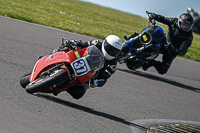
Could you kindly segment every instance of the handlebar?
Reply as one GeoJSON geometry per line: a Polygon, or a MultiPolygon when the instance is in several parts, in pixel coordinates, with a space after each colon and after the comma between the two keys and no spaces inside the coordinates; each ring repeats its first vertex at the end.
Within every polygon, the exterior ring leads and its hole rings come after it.
{"type": "Polygon", "coordinates": [[[156,23],[155,19],[153,19],[151,18],[151,14],[152,14],[154,13],[147,11],[146,12],[149,18],[149,22],[153,24],[152,25],[156,26],[155,25],[156,23]]]}
{"type": "Polygon", "coordinates": [[[65,49],[69,49],[66,51],[71,50],[75,50],[79,49],[76,43],[70,40],[68,40],[64,37],[62,37],[62,42],[61,46],[65,47],[65,49]]]}
{"type": "Polygon", "coordinates": [[[152,12],[146,11],[147,14],[155,14],[152,12]]]}
{"type": "Polygon", "coordinates": [[[151,12],[147,11],[145,12],[148,14],[153,14],[151,12]]]}

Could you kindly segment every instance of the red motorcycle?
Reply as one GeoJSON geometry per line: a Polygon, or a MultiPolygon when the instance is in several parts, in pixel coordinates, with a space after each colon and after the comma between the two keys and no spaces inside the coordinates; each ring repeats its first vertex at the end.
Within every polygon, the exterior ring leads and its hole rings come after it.
{"type": "Polygon", "coordinates": [[[78,49],[78,47],[74,45],[69,45],[66,40],[67,39],[62,39],[62,43],[67,45],[67,50],[63,51],[56,52],[55,54],[48,55],[41,58],[37,61],[33,69],[31,74],[26,74],[20,78],[20,85],[24,88],[25,88],[27,93],[32,93],[30,94],[37,92],[52,93],[55,95],[63,91],[65,91],[69,88],[78,84],[89,82],[90,84],[90,81],[93,77],[97,71],[103,67],[105,61],[102,52],[94,45],[82,49],[78,49]]]}

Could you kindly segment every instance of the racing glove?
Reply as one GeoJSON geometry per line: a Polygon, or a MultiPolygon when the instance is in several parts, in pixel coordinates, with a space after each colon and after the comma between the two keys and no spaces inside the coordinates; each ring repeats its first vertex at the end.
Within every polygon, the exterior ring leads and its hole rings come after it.
{"type": "Polygon", "coordinates": [[[66,43],[69,45],[78,46],[79,47],[83,44],[81,40],[70,40],[66,43]]]}
{"type": "Polygon", "coordinates": [[[156,19],[157,17],[158,16],[154,13],[151,13],[149,18],[152,19],[156,19]]]}
{"type": "Polygon", "coordinates": [[[69,40],[65,43],[67,44],[61,44],[57,50],[57,51],[55,49],[55,52],[59,51],[68,51],[69,49],[69,48],[74,50],[79,49],[80,49],[82,44],[83,44],[81,40],[77,41],[79,40],[69,40]]]}
{"type": "Polygon", "coordinates": [[[173,55],[177,55],[179,51],[180,50],[171,44],[169,46],[168,44],[168,49],[173,55]]]}
{"type": "Polygon", "coordinates": [[[151,22],[153,18],[154,19],[157,20],[161,18],[163,16],[153,13],[151,13],[149,17],[149,19],[151,22]]]}
{"type": "Polygon", "coordinates": [[[98,79],[92,78],[90,85],[90,87],[94,88],[97,87],[101,87],[108,81],[105,79],[98,79]]]}

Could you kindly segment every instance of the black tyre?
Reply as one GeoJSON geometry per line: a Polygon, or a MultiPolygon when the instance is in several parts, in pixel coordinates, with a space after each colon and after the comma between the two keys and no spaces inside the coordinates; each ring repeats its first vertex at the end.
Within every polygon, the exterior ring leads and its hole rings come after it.
{"type": "Polygon", "coordinates": [[[131,58],[127,60],[126,64],[127,68],[132,69],[130,70],[135,70],[141,67],[142,66],[141,62],[137,61],[136,60],[135,58],[131,58]]]}
{"type": "Polygon", "coordinates": [[[44,89],[46,89],[65,80],[66,80],[67,75],[67,71],[64,69],[61,69],[57,70],[50,74],[50,76],[43,79],[44,78],[39,78],[30,83],[26,86],[26,92],[29,93],[34,93],[40,91],[44,89]]]}
{"type": "Polygon", "coordinates": [[[29,74],[25,74],[21,77],[20,78],[20,85],[24,88],[31,82],[29,80],[31,73],[27,73],[29,74]]]}

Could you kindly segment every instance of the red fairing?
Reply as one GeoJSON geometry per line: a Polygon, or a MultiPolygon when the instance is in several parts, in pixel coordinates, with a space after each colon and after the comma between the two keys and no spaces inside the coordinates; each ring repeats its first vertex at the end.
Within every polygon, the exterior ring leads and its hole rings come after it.
{"type": "MultiPolygon", "coordinates": [[[[55,64],[64,63],[73,64],[77,59],[78,61],[81,57],[85,57],[88,47],[87,48],[71,51],[71,50],[67,52],[61,51],[51,55],[46,55],[48,56],[43,57],[39,60],[36,63],[34,67],[29,80],[32,82],[40,76],[42,72],[46,71],[51,68],[55,66],[55,64]]],[[[88,81],[94,76],[96,72],[94,71],[90,71],[83,75],[76,75],[75,80],[68,84],[64,86],[59,86],[51,90],[47,89],[42,90],[42,92],[53,93],[51,92],[57,91],[68,88],[80,83],[84,83],[88,81]]],[[[61,68],[63,68],[67,70],[68,77],[65,78],[68,79],[71,75],[70,76],[70,71],[66,65],[62,65],[61,68]]]]}

